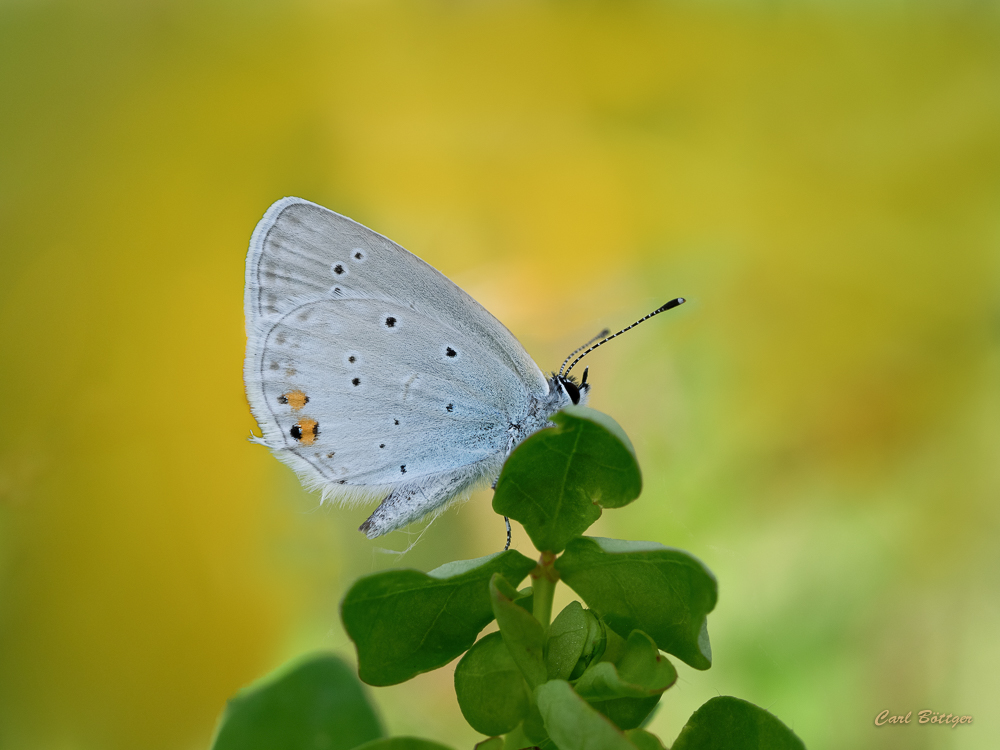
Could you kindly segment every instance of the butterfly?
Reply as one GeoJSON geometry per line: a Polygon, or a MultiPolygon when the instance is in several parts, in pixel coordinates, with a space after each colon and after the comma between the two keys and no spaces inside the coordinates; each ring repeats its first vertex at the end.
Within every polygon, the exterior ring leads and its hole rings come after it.
{"type": "MultiPolygon", "coordinates": [[[[253,231],[246,263],[245,309],[247,342],[244,377],[248,401],[263,435],[250,439],[264,445],[295,471],[306,488],[322,490],[322,499],[347,504],[381,501],[359,530],[372,539],[405,526],[495,482],[507,456],[525,437],[552,424],[548,418],[564,407],[588,402],[587,370],[578,382],[565,367],[546,377],[510,331],[474,299],[430,265],[383,236],[340,214],[300,198],[284,198],[271,206],[253,231]]],[[[642,320],[684,302],[673,300],[642,320]]]]}

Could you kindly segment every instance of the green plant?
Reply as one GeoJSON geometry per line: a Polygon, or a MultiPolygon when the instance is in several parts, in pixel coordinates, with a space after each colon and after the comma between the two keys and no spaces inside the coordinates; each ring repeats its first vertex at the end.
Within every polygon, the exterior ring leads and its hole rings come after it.
{"type": "MultiPolygon", "coordinates": [[[[639,497],[642,480],[630,440],[610,417],[585,407],[573,407],[553,416],[556,426],[533,434],[510,455],[495,489],[493,509],[521,522],[541,556],[537,562],[511,550],[478,559],[449,563],[427,574],[414,570],[389,570],[359,579],[347,593],[340,608],[344,626],[357,647],[360,680],[374,686],[397,684],[463,656],[455,669],[455,690],[462,713],[472,727],[490,738],[476,746],[485,750],[533,748],[568,750],[656,750],[664,745],[642,727],[678,674],[663,651],[702,671],[712,665],[706,617],[716,604],[717,588],[713,574],[690,554],[655,543],[583,537],[582,533],[608,508],[622,507],[639,497]],[[560,580],[581,596],[552,618],[553,593],[560,580]],[[500,629],[479,639],[479,633],[495,618],[500,629]],[[528,577],[532,585],[517,588],[528,577]]],[[[443,745],[413,738],[386,738],[349,669],[331,656],[311,660],[262,686],[241,693],[226,708],[213,750],[340,748],[435,750],[443,745]]],[[[734,697],[712,698],[692,716],[673,746],[674,750],[804,748],[800,740],[769,712],[734,697]]]]}

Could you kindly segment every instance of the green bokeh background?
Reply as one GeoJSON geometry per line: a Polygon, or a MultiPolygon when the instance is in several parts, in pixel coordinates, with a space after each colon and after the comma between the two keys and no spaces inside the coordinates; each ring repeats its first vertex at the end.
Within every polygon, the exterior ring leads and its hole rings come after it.
{"type": "MultiPolygon", "coordinates": [[[[243,265],[250,232],[271,201],[294,194],[322,203],[392,237],[458,282],[510,327],[545,370],[603,327],[623,325],[677,294],[691,301],[591,355],[592,405],[614,416],[633,439],[646,479],[643,497],[597,522],[597,534],[662,542],[692,551],[718,574],[721,601],[709,620],[716,666],[704,673],[684,668],[650,728],[671,743],[693,709],[717,694],[734,694],[772,710],[813,748],[994,748],[1000,745],[1000,544],[1000,9],[992,2],[470,2],[6,2],[0,8],[0,747],[34,750],[204,749],[227,696],[287,659],[321,647],[354,657],[337,618],[337,601],[356,576],[402,563],[421,568],[498,551],[505,532],[485,493],[439,519],[401,559],[414,534],[368,541],[355,530],[368,511],[321,508],[281,463],[244,439],[254,425],[241,390],[243,265]],[[876,713],[925,710],[974,715],[971,727],[873,726],[876,713]]],[[[454,703],[451,666],[403,685],[371,691],[391,732],[418,734],[466,748],[476,740],[454,703]]],[[[532,554],[523,531],[515,528],[515,547],[532,554]]]]}

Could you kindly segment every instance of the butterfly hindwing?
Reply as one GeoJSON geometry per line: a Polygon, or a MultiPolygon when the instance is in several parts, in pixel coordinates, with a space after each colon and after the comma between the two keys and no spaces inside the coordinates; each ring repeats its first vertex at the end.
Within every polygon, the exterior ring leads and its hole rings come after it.
{"type": "Polygon", "coordinates": [[[419,479],[482,460],[504,448],[509,412],[523,406],[523,394],[516,400],[516,382],[508,384],[509,398],[498,398],[496,382],[489,383],[474,375],[492,364],[490,354],[476,342],[453,330],[443,342],[440,328],[429,329],[423,316],[406,308],[381,301],[349,299],[305,303],[287,313],[264,337],[259,371],[254,374],[265,410],[259,416],[268,446],[294,453],[327,482],[379,486],[419,479]]]}

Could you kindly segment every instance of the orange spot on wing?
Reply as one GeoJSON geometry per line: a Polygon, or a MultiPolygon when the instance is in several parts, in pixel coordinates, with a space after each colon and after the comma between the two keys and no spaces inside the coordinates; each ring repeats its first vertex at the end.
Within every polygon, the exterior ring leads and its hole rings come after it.
{"type": "Polygon", "coordinates": [[[297,423],[301,432],[300,442],[305,445],[312,445],[318,433],[318,421],[308,418],[302,418],[297,423]]]}
{"type": "Polygon", "coordinates": [[[303,407],[309,400],[305,393],[299,390],[294,390],[283,395],[284,400],[293,410],[297,411],[303,408],[303,407]]]}

